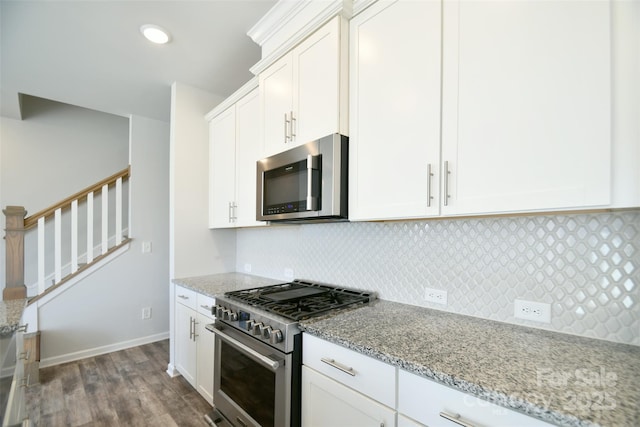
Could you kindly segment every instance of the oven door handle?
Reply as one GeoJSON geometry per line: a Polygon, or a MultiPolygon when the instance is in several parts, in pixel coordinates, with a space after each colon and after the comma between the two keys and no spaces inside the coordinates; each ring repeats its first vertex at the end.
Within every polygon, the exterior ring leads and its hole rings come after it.
{"type": "Polygon", "coordinates": [[[249,356],[256,361],[262,364],[273,371],[276,371],[280,366],[281,361],[273,360],[265,356],[254,350],[248,346],[240,342],[218,329],[213,329],[208,329],[231,345],[245,352],[249,356]]]}

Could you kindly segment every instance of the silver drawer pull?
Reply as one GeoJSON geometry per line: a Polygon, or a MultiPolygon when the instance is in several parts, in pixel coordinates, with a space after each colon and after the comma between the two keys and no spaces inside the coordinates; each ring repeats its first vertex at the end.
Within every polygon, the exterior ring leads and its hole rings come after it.
{"type": "Polygon", "coordinates": [[[352,367],[347,367],[338,363],[333,359],[323,358],[319,359],[324,363],[325,363],[349,375],[353,376],[357,375],[356,374],[352,367]]]}
{"type": "Polygon", "coordinates": [[[185,295],[178,295],[179,299],[180,298],[185,300],[190,298],[189,297],[185,295]]]}
{"type": "Polygon", "coordinates": [[[454,423],[464,427],[475,427],[475,425],[468,422],[462,419],[460,415],[458,414],[453,415],[443,411],[439,413],[439,416],[448,420],[454,423]]]}
{"type": "Polygon", "coordinates": [[[211,306],[205,305],[201,305],[200,307],[206,310],[211,311],[211,306]]]}

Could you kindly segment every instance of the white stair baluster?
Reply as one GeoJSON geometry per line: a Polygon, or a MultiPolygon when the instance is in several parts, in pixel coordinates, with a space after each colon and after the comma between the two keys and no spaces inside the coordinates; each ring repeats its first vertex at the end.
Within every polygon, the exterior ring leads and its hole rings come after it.
{"type": "Polygon", "coordinates": [[[108,183],[102,186],[101,194],[102,204],[102,255],[106,254],[108,250],[108,224],[109,220],[108,215],[109,210],[108,205],[108,183]]]}
{"type": "Polygon", "coordinates": [[[75,273],[78,269],[78,200],[74,200],[71,204],[71,269],[71,274],[75,273]]]}
{"type": "Polygon", "coordinates": [[[62,279],[62,256],[61,252],[62,244],[61,219],[61,209],[59,208],[55,210],[54,221],[54,249],[55,247],[54,255],[55,277],[54,283],[59,283],[62,279]]]}
{"type": "Polygon", "coordinates": [[[38,294],[44,293],[45,289],[45,217],[38,218],[37,230],[38,260],[38,294]]]}
{"type": "Polygon", "coordinates": [[[87,194],[87,237],[86,260],[87,265],[92,262],[94,254],[93,249],[93,241],[94,209],[94,195],[92,191],[87,194]]]}
{"type": "Polygon", "coordinates": [[[116,188],[115,201],[116,205],[115,210],[115,214],[116,215],[115,222],[115,245],[121,244],[123,239],[122,226],[122,179],[121,177],[116,180],[115,190],[116,188]]]}

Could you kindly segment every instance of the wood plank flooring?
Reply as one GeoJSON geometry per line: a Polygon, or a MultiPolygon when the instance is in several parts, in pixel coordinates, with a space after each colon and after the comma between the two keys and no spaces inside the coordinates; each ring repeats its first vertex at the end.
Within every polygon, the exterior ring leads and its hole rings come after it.
{"type": "Polygon", "coordinates": [[[211,410],[210,406],[188,383],[182,376],[170,378],[166,371],[169,358],[169,340],[157,342],[40,370],[40,384],[27,388],[27,409],[32,426],[52,427],[63,426],[168,426],[195,426],[200,427],[207,426],[203,416],[211,410]]]}

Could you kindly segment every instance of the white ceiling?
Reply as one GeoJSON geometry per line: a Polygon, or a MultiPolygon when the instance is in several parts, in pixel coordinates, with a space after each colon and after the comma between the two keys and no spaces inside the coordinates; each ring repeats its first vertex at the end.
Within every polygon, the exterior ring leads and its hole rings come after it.
{"type": "Polygon", "coordinates": [[[123,116],[134,114],[165,121],[170,119],[170,84],[177,81],[226,97],[252,77],[248,69],[260,59],[260,48],[245,33],[275,4],[275,0],[177,0],[173,1],[129,0],[75,0],[71,1],[53,0],[0,0],[0,79],[2,115],[19,119],[18,92],[123,116]],[[154,45],[142,37],[138,28],[144,24],[156,24],[168,29],[173,37],[168,45],[154,45]]]}

